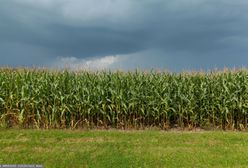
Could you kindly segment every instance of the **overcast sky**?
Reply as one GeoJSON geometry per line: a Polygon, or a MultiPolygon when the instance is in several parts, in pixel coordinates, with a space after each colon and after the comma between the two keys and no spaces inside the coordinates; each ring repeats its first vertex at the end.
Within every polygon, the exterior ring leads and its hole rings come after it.
{"type": "Polygon", "coordinates": [[[26,66],[69,67],[77,69],[83,69],[87,68],[98,69],[133,69],[137,68],[152,69],[164,69],[172,71],[210,69],[228,67],[240,67],[248,65],[248,0],[214,0],[0,0],[0,66],[26,66]]]}

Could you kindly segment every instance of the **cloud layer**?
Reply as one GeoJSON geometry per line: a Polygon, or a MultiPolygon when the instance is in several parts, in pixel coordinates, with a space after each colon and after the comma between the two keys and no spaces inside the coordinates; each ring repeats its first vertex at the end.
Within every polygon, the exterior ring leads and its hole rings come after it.
{"type": "Polygon", "coordinates": [[[231,67],[247,66],[248,58],[246,55],[248,48],[248,15],[246,15],[248,8],[248,2],[241,0],[232,1],[230,0],[221,0],[217,1],[211,0],[173,0],[169,1],[159,0],[145,0],[141,2],[136,0],[105,0],[101,1],[97,0],[44,0],[40,1],[32,0],[2,0],[0,7],[0,65],[19,66],[51,66],[64,64],[66,62],[72,66],[76,67],[81,66],[95,67],[96,69],[111,68],[133,69],[138,67],[147,69],[156,68],[178,71],[186,69],[201,69],[231,67]]]}

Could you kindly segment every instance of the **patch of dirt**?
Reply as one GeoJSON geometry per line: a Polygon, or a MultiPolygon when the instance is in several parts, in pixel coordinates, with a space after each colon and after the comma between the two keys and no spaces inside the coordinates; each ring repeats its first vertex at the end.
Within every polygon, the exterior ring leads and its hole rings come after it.
{"type": "Polygon", "coordinates": [[[21,151],[21,148],[16,146],[9,146],[4,148],[0,151],[5,152],[9,152],[10,153],[17,152],[21,151]]]}
{"type": "Polygon", "coordinates": [[[52,150],[50,149],[49,149],[41,147],[36,147],[32,148],[32,151],[40,153],[42,153],[47,152],[52,150]]]}

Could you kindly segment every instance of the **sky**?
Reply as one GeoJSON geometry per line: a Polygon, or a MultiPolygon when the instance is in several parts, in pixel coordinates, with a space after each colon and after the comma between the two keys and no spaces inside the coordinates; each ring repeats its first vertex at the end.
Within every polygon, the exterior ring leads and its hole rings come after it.
{"type": "Polygon", "coordinates": [[[63,68],[95,70],[110,69],[130,70],[135,69],[156,69],[173,71],[194,70],[202,70],[221,69],[225,67],[231,68],[246,67],[248,63],[248,1],[243,0],[132,0],[21,0],[0,0],[0,66],[23,67],[40,67],[63,68]]]}

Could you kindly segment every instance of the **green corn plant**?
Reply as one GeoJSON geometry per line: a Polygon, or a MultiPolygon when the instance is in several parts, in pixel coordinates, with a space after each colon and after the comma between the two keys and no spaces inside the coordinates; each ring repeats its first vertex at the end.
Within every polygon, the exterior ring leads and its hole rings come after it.
{"type": "Polygon", "coordinates": [[[231,70],[207,72],[185,72],[179,73],[157,72],[153,71],[147,72],[138,71],[132,72],[90,72],[84,71],[80,72],[62,71],[55,71],[43,69],[10,69],[0,69],[0,125],[5,125],[22,127],[47,128],[68,128],[87,127],[140,128],[154,126],[164,129],[175,127],[195,127],[233,129],[247,129],[248,93],[248,71],[244,69],[242,70],[231,70]]]}

